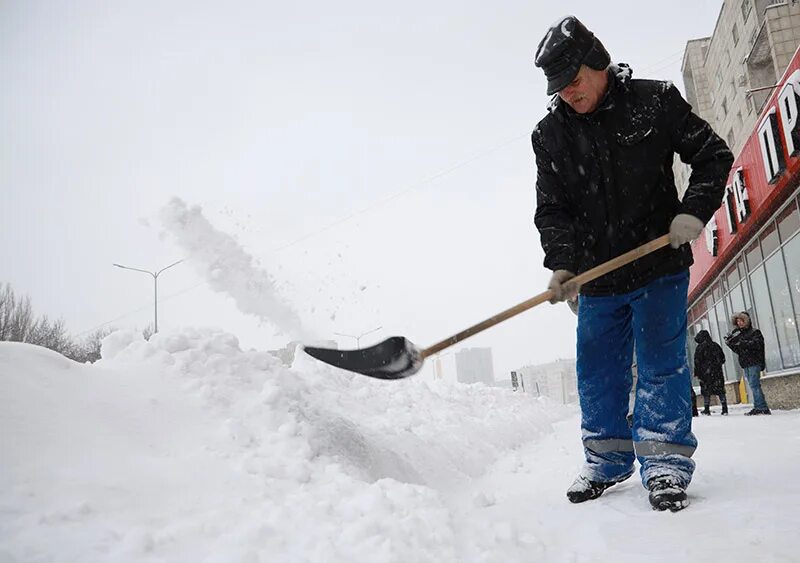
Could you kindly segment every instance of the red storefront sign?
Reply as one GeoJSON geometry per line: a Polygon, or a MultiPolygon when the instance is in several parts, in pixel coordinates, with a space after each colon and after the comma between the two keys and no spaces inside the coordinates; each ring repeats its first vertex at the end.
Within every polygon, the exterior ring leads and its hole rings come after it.
{"type": "Polygon", "coordinates": [[[724,199],[721,207],[706,227],[705,232],[693,245],[694,264],[691,268],[689,298],[690,304],[730,262],[734,255],[741,250],[795,189],[800,169],[800,50],[798,50],[764,107],[754,129],[734,163],[729,176],[724,199]]]}

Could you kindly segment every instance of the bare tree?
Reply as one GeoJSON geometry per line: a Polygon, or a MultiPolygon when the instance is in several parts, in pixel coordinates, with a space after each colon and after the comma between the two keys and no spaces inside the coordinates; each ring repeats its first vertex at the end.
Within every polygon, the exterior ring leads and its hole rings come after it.
{"type": "Polygon", "coordinates": [[[112,328],[101,328],[88,335],[80,344],[76,345],[74,352],[67,356],[76,361],[83,363],[89,362],[93,363],[101,358],[101,345],[104,338],[115,330],[112,328]]]}
{"type": "Polygon", "coordinates": [[[23,341],[29,343],[45,347],[58,352],[68,357],[75,345],[67,333],[63,320],[58,320],[51,323],[46,315],[41,317],[33,323],[23,341]]]}
{"type": "Polygon", "coordinates": [[[0,294],[0,340],[7,341],[22,342],[26,342],[30,334],[35,322],[33,316],[31,304],[29,297],[18,299],[10,284],[5,283],[0,294]]]}
{"type": "Polygon", "coordinates": [[[52,321],[45,315],[37,318],[34,314],[30,298],[26,296],[21,298],[16,295],[9,283],[0,284],[0,341],[22,342],[41,346],[55,351],[69,358],[82,363],[88,361],[93,362],[100,358],[100,341],[111,332],[109,329],[96,331],[81,342],[76,342],[68,333],[62,319],[52,321]]]}

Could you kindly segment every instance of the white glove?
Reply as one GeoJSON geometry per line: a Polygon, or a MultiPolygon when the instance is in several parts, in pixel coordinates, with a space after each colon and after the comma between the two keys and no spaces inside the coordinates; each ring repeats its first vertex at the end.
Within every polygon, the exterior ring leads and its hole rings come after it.
{"type": "Polygon", "coordinates": [[[677,248],[684,244],[692,241],[698,238],[702,232],[704,224],[701,220],[694,216],[689,214],[682,213],[675,216],[671,223],[669,231],[669,239],[671,248],[677,248]]]}
{"type": "Polygon", "coordinates": [[[577,297],[573,299],[568,299],[566,302],[572,312],[576,315],[578,315],[578,311],[579,307],[578,303],[578,299],[577,297]]]}
{"type": "Polygon", "coordinates": [[[553,293],[553,297],[550,301],[552,304],[574,298],[578,295],[579,286],[567,281],[574,278],[575,274],[566,270],[555,270],[552,275],[548,287],[553,293]]]}

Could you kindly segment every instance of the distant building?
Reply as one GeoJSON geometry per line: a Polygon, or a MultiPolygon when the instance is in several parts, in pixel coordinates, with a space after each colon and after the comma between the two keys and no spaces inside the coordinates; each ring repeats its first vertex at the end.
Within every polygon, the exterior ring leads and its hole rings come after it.
{"type": "Polygon", "coordinates": [[[493,358],[491,348],[465,348],[455,353],[457,381],[461,383],[483,383],[489,385],[494,384],[493,358]]]}
{"type": "Polygon", "coordinates": [[[524,385],[525,392],[540,396],[544,396],[564,404],[578,403],[576,363],[575,359],[561,359],[546,364],[525,366],[515,370],[521,389],[524,385]]]}

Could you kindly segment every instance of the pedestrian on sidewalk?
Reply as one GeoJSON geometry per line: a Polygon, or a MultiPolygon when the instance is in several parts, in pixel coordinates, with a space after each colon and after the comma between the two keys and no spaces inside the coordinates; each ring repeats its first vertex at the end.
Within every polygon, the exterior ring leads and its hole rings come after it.
{"type": "Polygon", "coordinates": [[[761,387],[760,376],[765,367],[765,349],[763,336],[760,330],[753,327],[750,316],[747,312],[740,312],[733,316],[733,331],[725,336],[725,343],[738,357],[740,365],[744,371],[744,375],[752,392],[753,408],[745,415],[770,415],[771,413],[761,387]]]}
{"type": "Polygon", "coordinates": [[[724,376],[722,367],[726,360],[724,353],[720,345],[714,342],[708,330],[702,330],[695,336],[696,348],[694,358],[694,374],[699,380],[704,403],[703,415],[711,415],[710,405],[711,395],[718,395],[722,407],[721,415],[728,415],[728,407],[726,397],[724,376]]]}
{"type": "Polygon", "coordinates": [[[535,221],[545,255],[544,266],[554,271],[548,286],[558,303],[578,295],[577,366],[585,464],[566,495],[575,504],[599,497],[607,488],[632,476],[636,457],[641,465],[641,477],[653,509],[678,511],[689,504],[685,492],[696,465],[691,458],[698,443],[691,430],[690,379],[686,351],[688,268],[693,262],[690,241],[696,239],[720,205],[733,158],[725,142],[693,110],[670,81],[634,79],[627,64],[614,64],[600,40],[572,15],[551,26],[537,48],[535,64],[545,72],[548,95],[553,95],[547,113],[531,134],[537,172],[535,221]],[[574,276],[669,232],[670,245],[580,287],[570,281],[574,276]],[[675,153],[693,169],[685,195],[679,200],[672,169],[675,153]],[[638,377],[632,428],[626,420],[635,337],[638,377]]]}
{"type": "Polygon", "coordinates": [[[691,394],[691,398],[692,416],[698,418],[699,414],[697,406],[697,396],[696,394],[693,386],[690,386],[691,394]]]}

